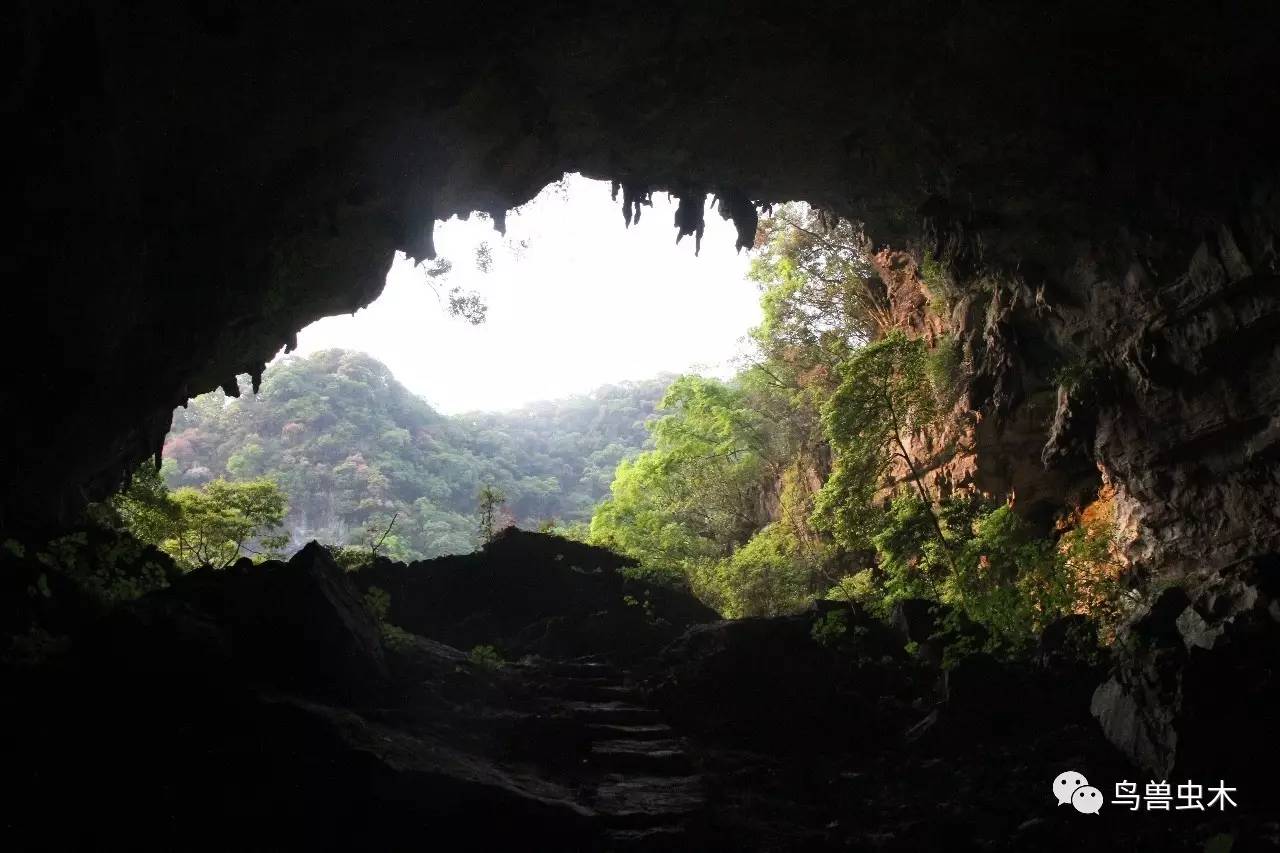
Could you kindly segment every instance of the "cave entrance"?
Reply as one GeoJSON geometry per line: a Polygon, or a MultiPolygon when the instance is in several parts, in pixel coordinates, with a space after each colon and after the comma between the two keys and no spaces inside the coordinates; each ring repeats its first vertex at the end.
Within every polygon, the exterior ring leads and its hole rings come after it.
{"type": "Polygon", "coordinates": [[[390,528],[393,556],[413,560],[474,548],[478,493],[488,485],[503,494],[498,519],[526,528],[585,524],[608,492],[618,462],[636,454],[649,438],[644,426],[673,378],[686,372],[728,380],[746,361],[746,334],[761,322],[760,291],[749,279],[751,253],[734,248],[739,235],[733,223],[707,214],[703,233],[678,240],[678,201],[661,192],[634,206],[628,223],[611,185],[570,173],[506,215],[500,232],[492,216],[481,213],[434,223],[435,259],[420,261],[397,251],[381,295],[364,309],[319,320],[299,331],[296,348],[278,353],[258,383],[243,375],[235,387],[204,394],[177,410],[163,449],[162,478],[170,488],[204,489],[217,480],[242,483],[266,476],[279,483],[288,498],[288,551],[313,539],[338,545],[377,539],[390,528]]]}

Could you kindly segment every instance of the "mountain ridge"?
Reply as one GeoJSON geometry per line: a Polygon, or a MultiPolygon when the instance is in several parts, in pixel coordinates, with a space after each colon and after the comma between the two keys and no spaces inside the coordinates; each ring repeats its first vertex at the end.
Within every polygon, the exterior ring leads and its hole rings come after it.
{"type": "Polygon", "coordinates": [[[258,394],[231,398],[219,389],[177,409],[164,448],[163,476],[170,487],[198,486],[220,477],[234,481],[269,476],[288,494],[290,509],[285,523],[294,546],[310,539],[339,543],[359,542],[373,528],[384,529],[396,519],[384,552],[405,560],[470,550],[476,544],[474,510],[479,487],[492,484],[507,497],[506,521],[526,526],[583,522],[608,491],[618,462],[643,450],[649,437],[643,423],[652,415],[672,376],[618,383],[559,400],[536,401],[509,411],[444,415],[400,383],[383,363],[363,352],[333,349],[276,360],[265,372],[258,394]]]}

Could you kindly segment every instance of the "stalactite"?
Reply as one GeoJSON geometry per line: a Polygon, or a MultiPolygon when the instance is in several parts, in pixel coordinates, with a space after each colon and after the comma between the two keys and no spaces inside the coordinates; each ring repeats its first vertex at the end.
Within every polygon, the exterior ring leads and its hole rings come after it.
{"type": "Polygon", "coordinates": [[[297,331],[291,333],[285,344],[284,352],[287,354],[293,352],[298,348],[298,344],[297,331]]]}
{"type": "MultiPolygon", "coordinates": [[[[630,183],[620,183],[623,195],[622,210],[625,224],[628,228],[631,224],[640,222],[642,205],[652,206],[652,194],[646,185],[630,183]]],[[[616,201],[618,183],[614,182],[612,197],[616,201]]]]}
{"type": "Polygon", "coordinates": [[[736,249],[739,251],[753,247],[758,225],[758,214],[755,206],[746,194],[735,188],[721,189],[717,194],[717,210],[723,219],[732,221],[737,231],[736,249]]]}
{"type": "Polygon", "coordinates": [[[237,377],[233,377],[225,381],[221,384],[221,388],[228,397],[238,398],[240,395],[240,391],[237,377]]]}
{"type": "Polygon", "coordinates": [[[434,241],[434,234],[435,220],[432,214],[428,218],[423,231],[422,240],[420,247],[424,257],[428,260],[436,260],[437,253],[434,241]]]}
{"type": "Polygon", "coordinates": [[[265,364],[256,368],[250,372],[253,393],[257,395],[260,389],[263,373],[265,369],[265,364]]]}
{"type": "Polygon", "coordinates": [[[701,241],[705,228],[704,210],[706,201],[706,192],[698,192],[689,194],[680,197],[675,216],[674,224],[678,231],[676,239],[677,245],[685,235],[693,234],[695,238],[695,255],[699,254],[701,241]]]}

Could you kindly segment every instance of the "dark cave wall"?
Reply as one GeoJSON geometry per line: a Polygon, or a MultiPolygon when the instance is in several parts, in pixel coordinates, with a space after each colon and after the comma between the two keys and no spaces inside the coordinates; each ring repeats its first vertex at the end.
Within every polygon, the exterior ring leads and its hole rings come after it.
{"type": "Polygon", "coordinates": [[[688,228],[696,228],[697,200],[718,192],[749,235],[755,202],[804,199],[865,223],[873,242],[946,258],[958,283],[995,277],[1005,300],[980,325],[983,362],[974,405],[998,423],[1047,387],[1061,362],[1087,361],[1091,381],[1071,393],[1044,427],[1051,463],[1103,469],[1128,500],[1146,560],[1183,567],[1278,547],[1276,303],[1277,158],[1270,126],[1280,92],[1260,82],[1280,79],[1274,5],[950,2],[839,3],[366,3],[335,11],[300,3],[201,2],[120,4],[63,1],[20,5],[5,26],[13,173],[24,200],[6,260],[7,306],[19,329],[0,344],[8,371],[0,390],[0,526],[58,528],[160,446],[173,405],[261,366],[308,321],[368,304],[379,292],[394,249],[429,255],[431,220],[474,209],[502,213],[569,169],[622,182],[627,196],[665,188],[690,201],[688,228]]]}

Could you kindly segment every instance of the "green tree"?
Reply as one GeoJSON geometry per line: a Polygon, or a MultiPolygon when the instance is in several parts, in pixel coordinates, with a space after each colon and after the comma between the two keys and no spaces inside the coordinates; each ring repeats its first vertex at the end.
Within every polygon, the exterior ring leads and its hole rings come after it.
{"type": "Polygon", "coordinates": [[[800,551],[796,539],[780,525],[772,524],[763,528],[728,558],[703,569],[703,575],[697,578],[696,584],[704,598],[715,602],[718,610],[729,619],[751,616],[773,616],[797,611],[807,605],[813,598],[811,583],[814,574],[805,554],[800,551]]]}
{"type": "Polygon", "coordinates": [[[866,547],[879,520],[873,497],[886,480],[895,460],[902,462],[941,548],[948,549],[947,539],[917,463],[908,447],[909,431],[933,428],[940,417],[939,393],[930,380],[930,364],[925,342],[895,331],[857,352],[842,368],[840,385],[822,409],[823,426],[837,456],[832,475],[818,495],[814,522],[832,531],[841,543],[852,550],[866,547]]]}
{"type": "Polygon", "coordinates": [[[480,490],[477,497],[477,529],[476,533],[479,544],[483,545],[491,542],[495,534],[500,511],[505,501],[505,497],[503,493],[492,485],[485,485],[480,490]]]}
{"type": "Polygon", "coordinates": [[[154,466],[144,462],[134,472],[127,489],[109,499],[108,504],[118,517],[120,523],[141,541],[158,546],[168,539],[177,526],[182,509],[172,497],[159,472],[154,466]]]}
{"type": "Polygon", "coordinates": [[[868,262],[869,244],[859,228],[846,221],[833,222],[806,205],[786,205],[760,223],[761,254],[753,261],[750,276],[761,287],[763,322],[751,335],[771,364],[793,373],[830,375],[857,349],[886,334],[894,325],[884,284],[868,262]]]}
{"type": "Polygon", "coordinates": [[[758,506],[762,484],[766,438],[762,422],[744,405],[741,390],[717,380],[688,375],[673,382],[659,406],[660,417],[649,424],[656,448],[618,466],[609,500],[598,507],[591,524],[592,541],[615,547],[653,565],[680,565],[688,560],[727,556],[734,546],[746,542],[759,526],[758,506]]]}
{"type": "Polygon", "coordinates": [[[172,499],[179,509],[176,524],[160,546],[180,564],[188,568],[203,566],[226,567],[245,554],[264,557],[273,556],[288,543],[288,536],[279,533],[286,511],[286,497],[274,482],[266,478],[238,483],[215,479],[200,489],[184,488],[172,493],[172,499]]]}

